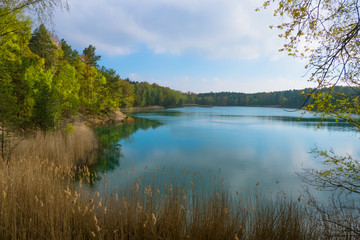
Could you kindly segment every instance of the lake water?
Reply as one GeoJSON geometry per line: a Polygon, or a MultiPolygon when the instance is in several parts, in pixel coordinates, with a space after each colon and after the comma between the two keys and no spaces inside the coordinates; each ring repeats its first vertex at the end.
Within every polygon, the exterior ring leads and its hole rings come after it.
{"type": "MultiPolygon", "coordinates": [[[[282,191],[297,197],[303,185],[295,174],[305,168],[322,168],[321,159],[316,159],[309,153],[313,148],[326,149],[333,148],[337,154],[350,154],[356,157],[360,156],[359,137],[351,127],[343,123],[337,124],[333,121],[326,121],[321,128],[317,128],[318,119],[307,113],[299,120],[302,112],[296,111],[288,111],[278,108],[236,107],[213,107],[209,108],[193,107],[178,108],[132,114],[135,119],[135,123],[106,128],[106,141],[121,144],[119,150],[107,150],[95,168],[100,176],[106,171],[108,175],[117,175],[121,172],[130,171],[136,176],[150,176],[156,171],[161,171],[164,167],[169,170],[168,175],[161,177],[159,181],[167,182],[171,177],[178,175],[199,173],[202,177],[198,186],[204,190],[211,188],[211,182],[215,174],[219,179],[224,178],[224,185],[229,187],[233,191],[245,192],[256,187],[263,192],[273,192],[282,191]]],[[[121,178],[115,178],[108,183],[107,191],[111,191],[128,181],[137,181],[121,178]]],[[[179,181],[187,181],[179,177],[179,181]]],[[[100,186],[96,190],[103,190],[100,186]]]]}

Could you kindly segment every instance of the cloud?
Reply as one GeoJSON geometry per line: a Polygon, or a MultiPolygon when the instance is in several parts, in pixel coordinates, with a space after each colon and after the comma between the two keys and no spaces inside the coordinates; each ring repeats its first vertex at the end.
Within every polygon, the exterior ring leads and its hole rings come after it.
{"type": "Polygon", "coordinates": [[[76,46],[83,48],[89,44],[95,45],[100,52],[112,55],[125,55],[139,51],[140,46],[145,46],[156,54],[165,53],[180,55],[189,52],[194,52],[210,59],[230,58],[253,59],[263,55],[271,55],[275,46],[278,42],[267,27],[270,13],[255,13],[256,3],[252,0],[184,0],[180,1],[176,0],[74,0],[70,3],[71,7],[69,13],[57,13],[55,19],[57,33],[76,46]]]}
{"type": "Polygon", "coordinates": [[[137,81],[140,82],[144,81],[144,78],[138,74],[134,73],[130,73],[129,75],[129,79],[133,81],[137,81]]]}
{"type": "Polygon", "coordinates": [[[135,73],[130,73],[128,77],[129,77],[130,80],[140,82],[145,82],[145,81],[151,84],[154,83],[155,83],[161,86],[169,86],[173,83],[171,81],[161,80],[162,79],[147,78],[139,74],[135,73]]]}

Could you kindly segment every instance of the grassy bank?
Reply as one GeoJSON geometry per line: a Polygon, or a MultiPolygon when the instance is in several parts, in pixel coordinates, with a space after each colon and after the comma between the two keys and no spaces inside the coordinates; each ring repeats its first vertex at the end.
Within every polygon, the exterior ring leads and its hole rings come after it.
{"type": "MultiPolygon", "coordinates": [[[[0,239],[318,239],[321,227],[310,222],[309,216],[305,214],[305,208],[298,200],[294,201],[288,199],[283,195],[274,196],[271,201],[266,201],[254,194],[244,198],[230,192],[218,184],[214,184],[211,192],[194,191],[195,177],[189,177],[190,186],[181,186],[174,183],[158,183],[166,172],[154,172],[151,177],[153,180],[145,183],[141,177],[135,178],[129,183],[118,186],[117,190],[108,195],[103,195],[98,192],[89,191],[87,186],[90,179],[90,173],[86,167],[80,169],[74,166],[84,162],[95,143],[91,133],[85,127],[75,128],[69,133],[60,132],[47,135],[38,134],[31,139],[24,140],[8,163],[3,160],[0,164],[0,239]],[[76,183],[74,176],[81,170],[83,179],[76,183]]],[[[101,181],[106,192],[106,182],[111,181],[111,177],[103,176],[101,181]]],[[[124,170],[122,174],[131,176],[131,171],[124,170]]]]}
{"type": "Polygon", "coordinates": [[[86,165],[93,164],[95,160],[95,155],[98,146],[96,137],[92,129],[82,124],[73,125],[69,125],[64,129],[60,131],[43,133],[43,131],[38,131],[28,135],[27,137],[14,140],[14,146],[11,155],[12,159],[16,160],[21,159],[46,159],[59,166],[66,167],[71,167],[81,165],[86,165]]]}

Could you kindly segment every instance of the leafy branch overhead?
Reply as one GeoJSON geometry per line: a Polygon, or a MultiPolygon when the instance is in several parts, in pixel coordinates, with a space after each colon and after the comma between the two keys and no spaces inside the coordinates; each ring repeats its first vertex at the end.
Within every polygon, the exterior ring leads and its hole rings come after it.
{"type": "Polygon", "coordinates": [[[3,0],[0,4],[0,8],[5,9],[0,15],[0,18],[5,17],[6,15],[19,13],[25,10],[32,12],[32,16],[37,16],[37,20],[40,20],[41,22],[45,21],[49,19],[53,16],[53,12],[55,8],[59,8],[69,10],[69,6],[67,0],[3,0]]]}
{"type": "Polygon", "coordinates": [[[275,5],[274,16],[278,16],[283,20],[282,24],[275,27],[282,32],[278,36],[286,40],[284,46],[279,51],[286,52],[288,55],[308,59],[308,63],[305,67],[309,76],[308,81],[316,82],[317,86],[308,96],[307,103],[302,106],[309,110],[316,110],[332,117],[338,117],[346,120],[359,127],[352,115],[348,115],[344,116],[344,111],[359,114],[359,108],[358,99],[360,83],[359,72],[360,68],[358,62],[360,58],[359,38],[360,22],[359,4],[358,0],[350,0],[346,1],[338,0],[270,0],[264,2],[263,7],[266,8],[270,5],[275,5]],[[333,88],[338,85],[347,86],[352,88],[354,94],[346,95],[339,94],[333,88]],[[338,99],[335,103],[331,98],[335,95],[338,99]]]}

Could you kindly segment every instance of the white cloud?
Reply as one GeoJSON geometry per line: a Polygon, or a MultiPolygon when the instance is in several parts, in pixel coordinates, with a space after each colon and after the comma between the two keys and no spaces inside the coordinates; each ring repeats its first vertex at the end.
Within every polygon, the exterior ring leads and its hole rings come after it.
{"type": "Polygon", "coordinates": [[[141,76],[138,74],[134,73],[130,73],[129,75],[129,79],[133,81],[136,81],[141,82],[146,80],[141,76]]]}
{"type": "Polygon", "coordinates": [[[155,83],[161,86],[170,86],[172,83],[173,82],[159,79],[150,78],[148,80],[147,78],[139,74],[135,73],[130,73],[129,76],[128,76],[131,81],[143,82],[145,81],[151,84],[154,83],[155,83]]]}
{"type": "Polygon", "coordinates": [[[99,51],[107,54],[118,55],[130,54],[137,51],[140,46],[146,46],[155,53],[169,53],[179,55],[189,51],[198,53],[210,59],[225,58],[234,58],[251,59],[266,55],[271,55],[278,47],[273,48],[278,42],[271,31],[267,26],[270,12],[255,13],[258,2],[251,0],[179,0],[72,0],[70,13],[58,13],[55,18],[58,34],[76,46],[84,47],[89,44],[95,45],[99,51]]]}

